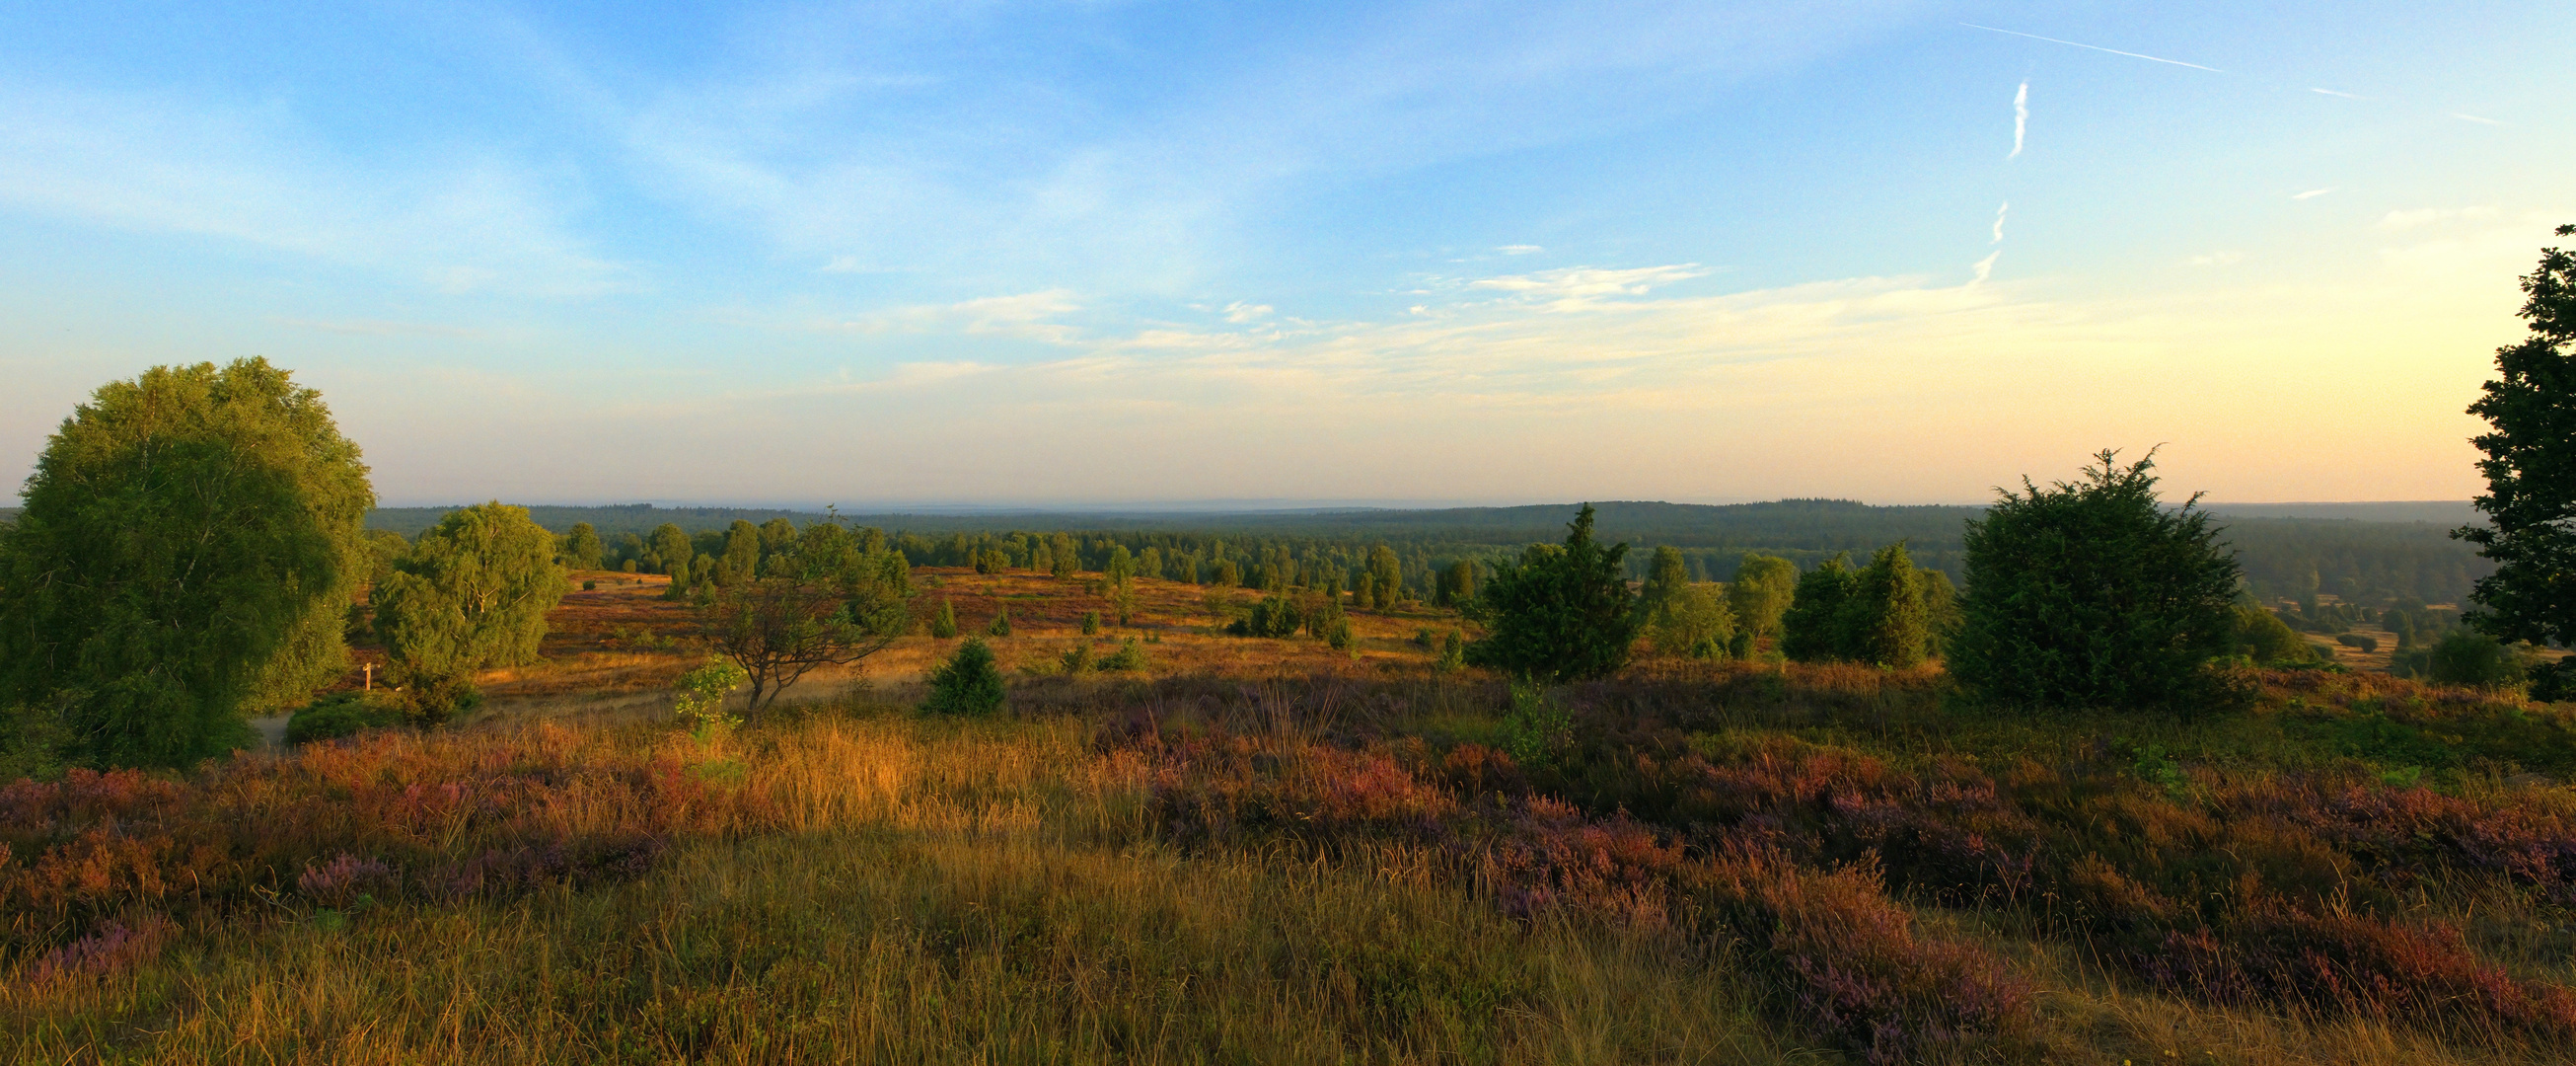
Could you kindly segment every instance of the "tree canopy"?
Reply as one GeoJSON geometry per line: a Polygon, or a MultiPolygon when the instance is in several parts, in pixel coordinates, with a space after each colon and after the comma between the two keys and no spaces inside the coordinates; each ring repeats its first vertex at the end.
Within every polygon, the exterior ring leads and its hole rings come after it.
{"type": "Polygon", "coordinates": [[[440,719],[468,696],[472,674],[486,667],[533,663],[546,630],[545,614],[561,601],[567,581],[555,561],[556,539],[532,521],[524,508],[492,502],[452,512],[437,526],[423,533],[376,593],[377,630],[386,644],[393,682],[406,688],[427,718],[440,719]]]}
{"type": "Polygon", "coordinates": [[[1468,661],[1540,682],[1587,679],[1607,674],[1626,664],[1639,624],[1623,572],[1626,544],[1603,546],[1594,539],[1594,510],[1587,503],[1572,523],[1563,545],[1530,545],[1516,563],[1499,566],[1480,597],[1490,610],[1489,634],[1467,648],[1468,661]]]}
{"type": "Polygon", "coordinates": [[[2203,667],[2212,659],[2233,652],[2238,566],[2217,544],[2218,531],[2193,497],[2179,508],[2165,509],[2156,496],[2152,455],[2123,467],[2107,449],[2080,482],[2002,492],[1985,517],[1969,524],[1966,536],[1968,577],[1961,630],[1949,651],[1949,670],[1969,687],[2001,701],[2026,705],[2189,709],[2224,697],[2224,688],[2203,667]]]}
{"type": "MultiPolygon", "coordinates": [[[[2497,378],[2482,385],[2483,396],[2467,410],[2489,421],[2491,430],[2472,441],[2486,457],[2478,463],[2489,491],[2473,500],[2489,525],[2464,527],[2453,535],[2480,546],[2481,554],[2497,563],[2497,570],[2477,582],[2470,598],[2481,608],[2467,619],[2472,626],[2499,639],[2576,644],[2576,351],[2576,253],[2548,247],[2533,273],[2520,280],[2527,299],[2518,315],[2529,323],[2530,337],[2496,352],[2497,378]]],[[[2560,226],[2557,236],[2576,235],[2576,226],[2560,226]]]]}
{"type": "Polygon", "coordinates": [[[909,565],[901,554],[834,522],[818,522],[806,528],[754,575],[723,586],[701,612],[702,633],[711,647],[744,669],[750,681],[749,710],[757,717],[784,691],[813,670],[828,665],[849,665],[881,650],[911,627],[909,565]]]}
{"type": "Polygon", "coordinates": [[[25,508],[0,545],[0,701],[25,704],[59,720],[76,761],[107,765],[182,765],[248,741],[245,713],[293,706],[345,668],[344,612],[369,566],[361,525],[374,497],[358,448],[341,436],[319,394],[260,358],[152,369],[135,379],[104,385],[50,437],[24,489],[25,508]]]}

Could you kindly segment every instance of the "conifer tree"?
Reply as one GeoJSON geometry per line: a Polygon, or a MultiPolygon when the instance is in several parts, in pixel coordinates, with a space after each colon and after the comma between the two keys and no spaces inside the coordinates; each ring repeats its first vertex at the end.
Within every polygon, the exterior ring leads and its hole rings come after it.
{"type": "MultiPolygon", "coordinates": [[[[2465,620],[2479,631],[2504,640],[2576,645],[2576,252],[2547,247],[2535,271],[2520,281],[2527,300],[2518,315],[2529,323],[2530,337],[2496,353],[2497,378],[2482,385],[2484,395],[2468,409],[2493,427],[2472,442],[2487,456],[2478,464],[2488,483],[2488,492],[2474,500],[2488,524],[2461,528],[2453,535],[2480,546],[2480,554],[2496,563],[2495,572],[2478,580],[2470,597],[2479,607],[2465,620]]],[[[2564,700],[2576,695],[2576,670],[2563,661],[2540,670],[2533,687],[2538,698],[2564,700]]],[[[2576,225],[2557,227],[2557,236],[2576,235],[2576,225]]]]}
{"type": "Polygon", "coordinates": [[[934,637],[942,640],[954,638],[957,634],[958,628],[952,604],[948,598],[943,595],[937,612],[932,621],[931,630],[934,637]]]}
{"type": "Polygon", "coordinates": [[[1845,633],[1846,605],[1855,595],[1860,575],[1847,564],[1845,555],[1838,554],[1814,569],[1799,576],[1789,608],[1782,616],[1780,650],[1789,659],[1800,661],[1828,661],[1845,657],[1845,649],[1851,644],[1845,633]]]}
{"type": "Polygon", "coordinates": [[[1468,661],[1541,683],[1599,677],[1626,663],[1639,624],[1624,574],[1625,543],[1604,547],[1593,539],[1595,509],[1587,503],[1580,511],[1563,545],[1530,545],[1516,564],[1498,568],[1484,595],[1492,607],[1492,626],[1487,636],[1468,647],[1468,661]]]}
{"type": "Polygon", "coordinates": [[[1860,571],[1846,602],[1840,632],[1849,643],[1836,657],[1892,668],[1908,668],[1922,664],[1926,656],[1931,632],[1920,572],[1902,543],[1879,549],[1869,566],[1860,571]]]}

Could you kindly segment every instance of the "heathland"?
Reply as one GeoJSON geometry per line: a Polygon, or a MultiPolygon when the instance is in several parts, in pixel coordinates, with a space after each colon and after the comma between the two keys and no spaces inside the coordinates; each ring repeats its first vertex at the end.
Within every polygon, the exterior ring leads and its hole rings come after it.
{"type": "MultiPolygon", "coordinates": [[[[1649,655],[1609,677],[1533,691],[1442,660],[1446,633],[1479,624],[1416,599],[1350,611],[1349,637],[1231,635],[1259,592],[1139,577],[1122,627],[1101,572],[916,566],[917,600],[982,633],[1009,680],[1006,708],[983,718],[921,715],[922,677],[963,642],[915,632],[852,668],[825,668],[739,729],[690,732],[671,724],[671,682],[703,659],[697,610],[654,575],[583,571],[550,614],[538,662],[479,673],[483,702],[441,729],[383,728],[163,774],[77,771],[0,790],[8,915],[6,1057],[25,1062],[1634,1061],[2517,1062],[2566,1059],[2576,1027],[2569,949],[2576,944],[2576,708],[2353,671],[2236,669],[2252,704],[2213,716],[1995,712],[1958,699],[1940,670],[1649,655]]],[[[361,640],[359,687],[384,651],[361,640]]]]}

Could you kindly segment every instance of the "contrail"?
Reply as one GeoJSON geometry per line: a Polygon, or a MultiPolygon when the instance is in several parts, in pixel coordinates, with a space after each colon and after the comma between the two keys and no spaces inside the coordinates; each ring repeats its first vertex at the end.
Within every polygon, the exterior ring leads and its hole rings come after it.
{"type": "Polygon", "coordinates": [[[2004,222],[2009,209],[2009,202],[2007,201],[2000,206],[1993,224],[1991,244],[2000,244],[2004,237],[2004,222]]]}
{"type": "Polygon", "coordinates": [[[2013,147],[2006,159],[2016,158],[2023,152],[2027,121],[2029,115],[2027,103],[2028,97],[2028,80],[2024,79],[2018,88],[2014,101],[2014,140],[2013,147]]]}
{"type": "Polygon", "coordinates": [[[2197,64],[2075,42],[1975,24],[1958,23],[1964,27],[2039,40],[2064,45],[2217,73],[2225,73],[2218,69],[2197,64]]]}

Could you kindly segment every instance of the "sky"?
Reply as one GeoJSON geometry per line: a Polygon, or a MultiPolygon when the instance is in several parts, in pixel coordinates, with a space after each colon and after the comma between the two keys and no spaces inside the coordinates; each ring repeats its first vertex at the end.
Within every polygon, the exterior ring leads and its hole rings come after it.
{"type": "Polygon", "coordinates": [[[2072,477],[2093,451],[2156,452],[2167,490],[2232,501],[2463,499],[2479,491],[2467,404],[2521,326],[2516,282],[2576,211],[2576,21],[2562,0],[2521,3],[1379,3],[173,4],[20,0],[0,7],[0,478],[22,483],[49,435],[96,387],[158,365],[264,356],[322,392],[389,505],[480,501],[1052,507],[1215,501],[1465,503],[1845,497],[1879,503],[1981,502],[2000,486],[2072,477]]]}

